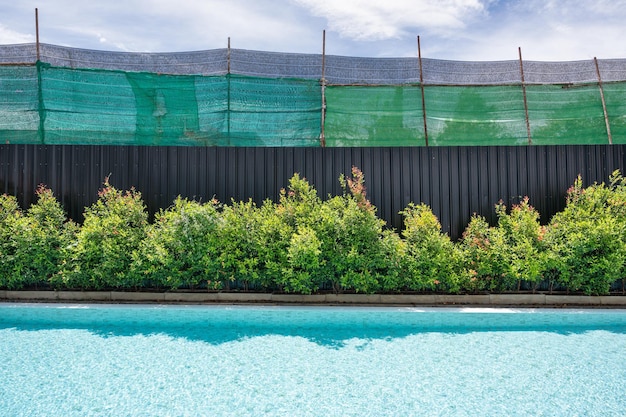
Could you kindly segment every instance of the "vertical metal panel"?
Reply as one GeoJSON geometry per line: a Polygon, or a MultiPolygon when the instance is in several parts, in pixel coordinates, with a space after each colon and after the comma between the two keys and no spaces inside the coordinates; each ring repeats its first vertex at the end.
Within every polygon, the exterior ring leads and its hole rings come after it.
{"type": "Polygon", "coordinates": [[[462,150],[458,148],[449,148],[449,170],[450,196],[458,196],[455,198],[449,197],[449,208],[450,228],[448,232],[451,235],[458,235],[460,232],[458,222],[462,206],[464,201],[461,182],[461,178],[459,174],[459,160],[461,156],[462,150]]]}
{"type": "MultiPolygon", "coordinates": [[[[440,217],[442,218],[451,219],[451,206],[456,203],[458,198],[451,187],[449,151],[450,148],[446,147],[442,147],[438,149],[439,153],[439,175],[438,173],[439,181],[439,188],[437,194],[439,195],[440,203],[440,217]]],[[[446,222],[445,226],[442,224],[442,230],[446,233],[450,233],[451,222],[446,222]]]]}
{"type": "Polygon", "coordinates": [[[488,218],[491,218],[491,210],[486,210],[485,207],[490,207],[494,202],[494,198],[492,190],[494,186],[493,184],[494,178],[496,182],[498,177],[497,172],[493,172],[493,168],[492,166],[495,161],[493,157],[493,153],[490,148],[482,148],[478,154],[478,164],[477,168],[478,174],[478,187],[477,191],[480,200],[476,214],[482,215],[488,218]]]}
{"type": "Polygon", "coordinates": [[[464,160],[460,170],[461,174],[467,176],[464,182],[466,187],[466,198],[470,207],[468,212],[469,216],[479,211],[480,205],[480,199],[478,189],[479,182],[475,179],[478,177],[479,168],[478,163],[479,148],[463,148],[467,150],[467,159],[464,160]]]}
{"type": "MultiPolygon", "coordinates": [[[[400,175],[402,186],[402,193],[400,205],[400,209],[404,209],[411,200],[412,193],[411,192],[411,184],[414,177],[413,165],[411,162],[415,157],[416,151],[420,148],[405,148],[400,150],[402,165],[400,175]]],[[[401,225],[403,221],[403,217],[398,214],[397,220],[387,220],[388,223],[401,225]]]]}
{"type": "Polygon", "coordinates": [[[452,203],[450,234],[456,236],[461,234],[466,224],[466,216],[471,213],[468,195],[468,182],[467,175],[460,175],[467,167],[468,154],[469,148],[453,148],[455,152],[455,157],[451,165],[451,180],[453,184],[453,189],[458,196],[457,204],[452,203]]]}
{"type": "Polygon", "coordinates": [[[624,173],[626,166],[626,145],[573,145],[569,146],[409,148],[180,148],[164,147],[45,145],[1,145],[0,150],[0,193],[15,195],[25,209],[33,202],[38,184],[44,184],[51,188],[71,218],[81,221],[84,208],[95,202],[105,176],[111,174],[110,183],[121,190],[134,187],[141,192],[151,214],[169,206],[177,195],[206,202],[214,196],[224,203],[251,198],[259,204],[266,198],[277,199],[281,188],[287,188],[289,179],[296,172],[307,178],[322,198],[342,192],[338,180],[340,174],[350,175],[352,165],[359,167],[364,173],[369,197],[389,226],[401,230],[402,218],[398,213],[410,202],[429,204],[442,224],[442,229],[455,239],[459,238],[474,211],[495,223],[494,206],[501,198],[509,207],[526,195],[539,211],[544,224],[556,212],[564,208],[566,191],[580,172],[586,186],[596,182],[606,182],[610,173],[617,169],[624,173]]]}
{"type": "Polygon", "coordinates": [[[421,202],[430,205],[432,201],[431,195],[430,166],[430,155],[434,148],[430,148],[424,152],[421,148],[415,161],[413,161],[413,165],[417,174],[416,180],[412,188],[413,190],[413,194],[416,204],[421,202]]]}

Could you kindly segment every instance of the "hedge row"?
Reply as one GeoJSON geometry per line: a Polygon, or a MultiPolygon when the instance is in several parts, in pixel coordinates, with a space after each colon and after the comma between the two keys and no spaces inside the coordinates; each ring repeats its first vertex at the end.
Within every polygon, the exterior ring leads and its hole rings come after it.
{"type": "Polygon", "coordinates": [[[545,227],[539,223],[539,214],[526,199],[509,209],[501,202],[496,205],[498,224],[491,227],[484,218],[474,215],[459,242],[451,241],[428,206],[412,203],[402,211],[405,226],[401,232],[387,229],[366,196],[363,174],[354,167],[350,177],[341,176],[342,195],[320,199],[315,189],[297,174],[292,177],[287,190],[282,190],[278,203],[268,200],[259,206],[251,201],[221,203],[215,200],[204,203],[177,198],[169,208],[159,211],[151,224],[139,191],[119,191],[105,180],[96,203],[86,208],[82,225],[70,221],[51,191],[43,185],[38,188],[38,201],[25,212],[12,196],[0,195],[0,287],[8,289],[38,288],[77,289],[182,289],[281,291],[307,294],[320,291],[389,292],[427,292],[462,293],[536,290],[540,286],[590,294],[607,294],[612,286],[624,287],[626,264],[626,181],[619,172],[612,173],[609,184],[595,184],[584,189],[580,176],[568,191],[566,209],[556,214],[545,227]]]}

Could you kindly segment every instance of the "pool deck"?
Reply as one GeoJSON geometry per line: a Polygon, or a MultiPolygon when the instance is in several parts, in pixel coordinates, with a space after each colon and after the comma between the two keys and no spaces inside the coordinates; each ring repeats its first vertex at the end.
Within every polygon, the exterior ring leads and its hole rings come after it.
{"type": "Polygon", "coordinates": [[[451,306],[455,305],[504,307],[513,306],[562,307],[577,306],[603,308],[626,307],[626,296],[611,295],[603,296],[590,296],[536,293],[537,294],[490,294],[468,295],[416,294],[316,294],[311,295],[231,292],[132,292],[110,291],[20,291],[0,290],[0,302],[91,302],[122,303],[186,303],[209,304],[221,303],[226,304],[309,304],[332,305],[388,305],[429,306],[451,306]]]}

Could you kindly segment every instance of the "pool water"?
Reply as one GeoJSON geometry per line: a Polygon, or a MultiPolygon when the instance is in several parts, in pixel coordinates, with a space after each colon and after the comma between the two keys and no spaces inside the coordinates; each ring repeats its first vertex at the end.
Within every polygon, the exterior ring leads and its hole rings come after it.
{"type": "Polygon", "coordinates": [[[231,306],[163,306],[0,304],[0,415],[5,416],[566,416],[626,416],[626,310],[573,310],[406,308],[231,306]]]}

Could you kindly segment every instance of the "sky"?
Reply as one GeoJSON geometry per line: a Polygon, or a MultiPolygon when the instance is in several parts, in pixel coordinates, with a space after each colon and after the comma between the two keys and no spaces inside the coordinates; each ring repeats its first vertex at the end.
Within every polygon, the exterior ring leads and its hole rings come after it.
{"type": "Polygon", "coordinates": [[[14,44],[35,42],[35,8],[38,8],[40,42],[45,43],[97,50],[144,52],[174,52],[226,48],[230,36],[232,48],[280,52],[322,53],[322,32],[326,31],[326,54],[368,57],[417,57],[417,36],[420,35],[421,55],[425,58],[470,61],[517,60],[520,46],[524,60],[551,61],[568,61],[593,59],[626,58],[626,0],[273,0],[124,0],[15,0],[0,3],[0,44],[14,44]]]}

